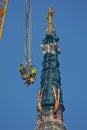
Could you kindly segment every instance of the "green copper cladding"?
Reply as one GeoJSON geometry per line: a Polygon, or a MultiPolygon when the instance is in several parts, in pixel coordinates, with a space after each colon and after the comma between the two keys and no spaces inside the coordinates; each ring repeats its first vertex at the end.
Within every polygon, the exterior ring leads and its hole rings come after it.
{"type": "MultiPolygon", "coordinates": [[[[57,91],[58,87],[62,86],[61,85],[61,79],[59,69],[59,63],[57,59],[58,53],[57,49],[56,49],[54,54],[48,53],[45,54],[43,60],[42,64],[41,79],[41,88],[44,87],[44,93],[42,103],[43,106],[48,105],[52,105],[53,107],[54,103],[54,95],[52,87],[54,86],[56,89],[57,91]]],[[[46,34],[46,36],[42,43],[43,44],[45,45],[48,44],[56,42],[57,43],[59,39],[57,38],[55,34],[52,35],[46,34]]],[[[62,102],[62,96],[61,98],[61,104],[62,102]]]]}
{"type": "MultiPolygon", "coordinates": [[[[42,66],[41,77],[41,87],[40,89],[44,88],[44,91],[42,99],[42,105],[43,107],[47,106],[51,106],[49,107],[54,108],[55,101],[54,98],[53,88],[54,86],[56,90],[56,92],[58,88],[62,89],[60,88],[61,84],[61,80],[59,68],[58,56],[58,48],[56,48],[54,52],[54,54],[48,53],[45,54],[43,58],[42,66]]],[[[59,39],[57,38],[55,33],[53,34],[46,34],[46,36],[44,40],[42,41],[42,45],[46,46],[47,45],[53,44],[55,43],[58,47],[58,43],[59,39]]],[[[64,111],[63,101],[62,97],[62,93],[61,91],[60,102],[60,106],[63,111],[64,111]]]]}

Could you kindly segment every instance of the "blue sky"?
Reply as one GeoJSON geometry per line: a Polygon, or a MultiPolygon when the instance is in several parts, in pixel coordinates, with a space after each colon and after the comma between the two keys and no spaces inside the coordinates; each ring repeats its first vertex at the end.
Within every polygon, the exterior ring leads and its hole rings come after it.
{"type": "Polygon", "coordinates": [[[67,130],[78,130],[87,129],[86,121],[87,119],[87,61],[87,0],[72,0],[74,1],[69,0],[63,1],[65,0],[32,0],[32,50],[31,48],[32,56],[32,63],[36,66],[37,70],[37,78],[35,83],[28,88],[24,85],[24,81],[21,78],[18,68],[21,63],[25,63],[24,51],[25,41],[25,0],[9,0],[9,2],[6,19],[5,20],[5,26],[4,26],[2,39],[0,41],[0,130],[34,130],[36,125],[37,115],[36,109],[37,103],[37,97],[40,86],[40,78],[42,66],[41,65],[43,59],[43,55],[41,50],[40,45],[45,36],[45,30],[47,25],[46,16],[48,11],[48,7],[51,6],[55,9],[54,22],[58,38],[60,38],[59,45],[63,53],[59,56],[60,68],[62,83],[63,99],[66,110],[64,113],[64,121],[67,127],[67,130]]]}

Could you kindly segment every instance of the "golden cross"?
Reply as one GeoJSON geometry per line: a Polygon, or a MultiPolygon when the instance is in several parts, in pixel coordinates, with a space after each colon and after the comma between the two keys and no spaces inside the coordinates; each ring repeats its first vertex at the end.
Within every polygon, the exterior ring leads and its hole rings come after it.
{"type": "Polygon", "coordinates": [[[54,27],[53,22],[53,15],[55,11],[52,7],[49,7],[48,16],[46,17],[48,21],[48,28],[53,28],[54,27]]]}

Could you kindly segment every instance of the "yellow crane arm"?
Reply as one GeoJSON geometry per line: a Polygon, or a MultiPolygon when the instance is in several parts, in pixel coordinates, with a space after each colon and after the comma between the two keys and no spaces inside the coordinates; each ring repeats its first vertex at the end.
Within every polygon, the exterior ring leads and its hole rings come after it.
{"type": "Polygon", "coordinates": [[[2,33],[4,25],[5,18],[8,4],[8,0],[0,0],[0,40],[2,36],[2,33]]]}

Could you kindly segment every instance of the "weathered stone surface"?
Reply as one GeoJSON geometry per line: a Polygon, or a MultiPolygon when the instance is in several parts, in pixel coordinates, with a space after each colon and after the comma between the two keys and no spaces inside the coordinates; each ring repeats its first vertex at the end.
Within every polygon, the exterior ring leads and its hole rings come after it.
{"type": "Polygon", "coordinates": [[[62,121],[61,123],[54,119],[52,120],[44,120],[40,123],[37,124],[37,126],[35,130],[66,130],[66,127],[64,123],[62,121]]]}

